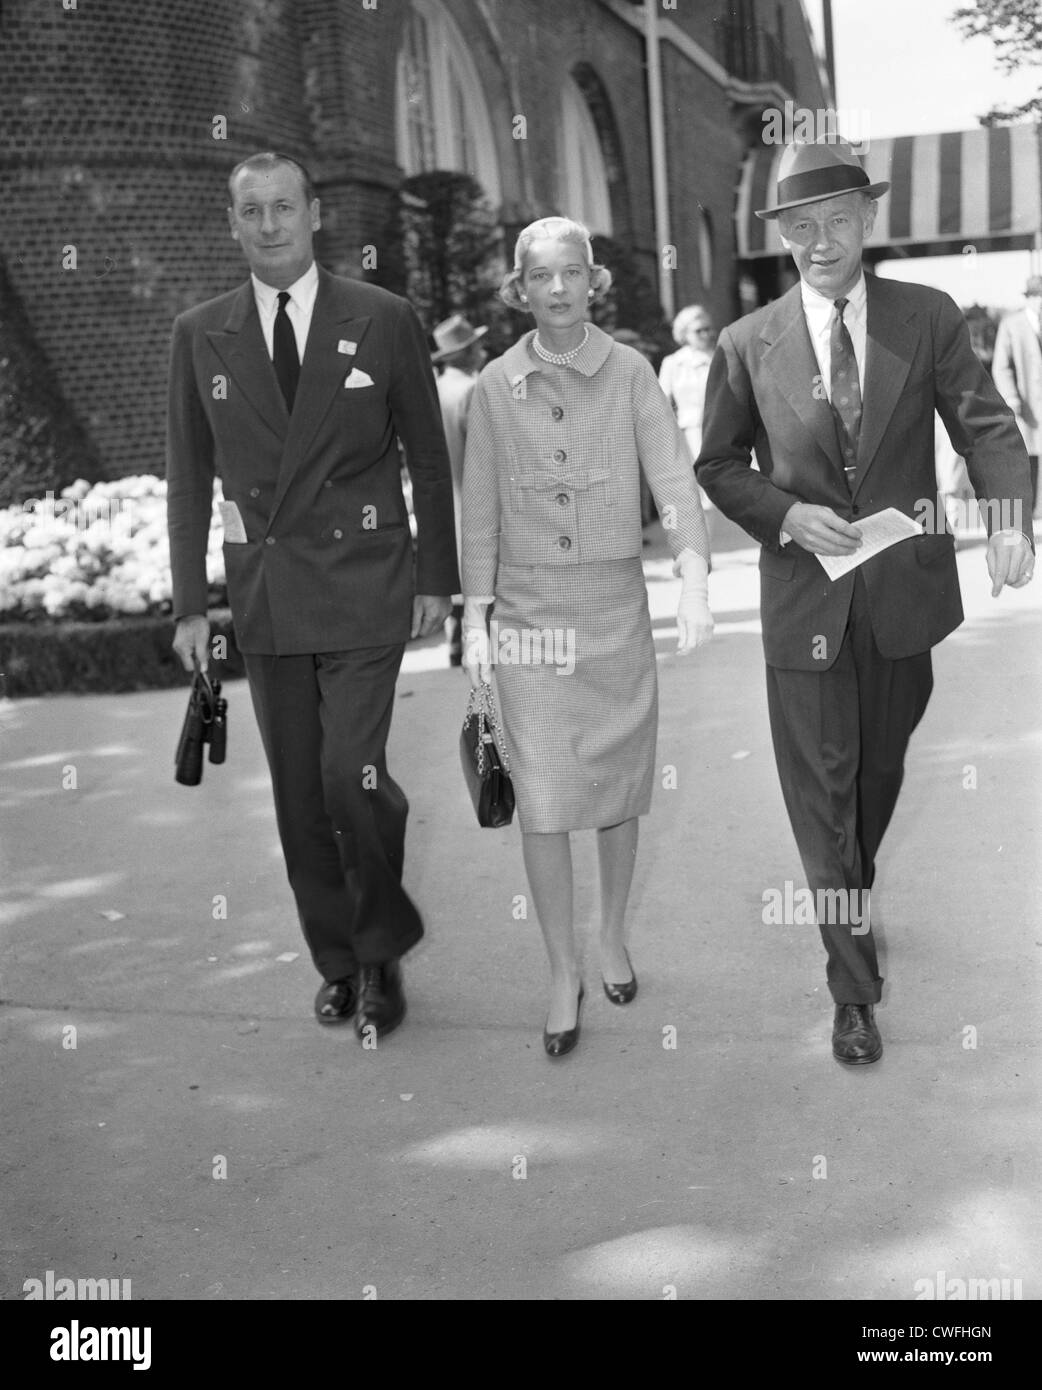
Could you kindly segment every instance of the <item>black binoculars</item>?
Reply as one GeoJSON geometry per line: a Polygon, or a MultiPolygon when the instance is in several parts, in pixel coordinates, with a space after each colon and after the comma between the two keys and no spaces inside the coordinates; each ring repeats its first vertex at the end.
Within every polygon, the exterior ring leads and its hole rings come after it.
{"type": "Polygon", "coordinates": [[[187,710],[175,757],[175,780],[181,784],[191,786],[198,785],[202,779],[204,743],[209,745],[208,762],[219,764],[225,762],[227,734],[227,701],[220,695],[221,685],[217,680],[211,682],[203,672],[197,668],[194,677],[187,710]]]}

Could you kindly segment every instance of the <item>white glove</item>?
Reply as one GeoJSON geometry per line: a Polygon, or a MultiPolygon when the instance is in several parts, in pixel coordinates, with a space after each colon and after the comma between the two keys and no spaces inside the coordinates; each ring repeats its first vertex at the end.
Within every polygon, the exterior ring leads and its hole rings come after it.
{"type": "Polygon", "coordinates": [[[677,655],[684,655],[706,644],[712,636],[714,625],[708,602],[708,565],[705,559],[691,548],[685,548],[674,564],[674,571],[682,576],[682,585],[677,612],[678,642],[677,655]]]}
{"type": "Polygon", "coordinates": [[[465,598],[461,637],[462,653],[462,665],[474,689],[491,679],[491,657],[486,615],[490,600],[465,598]]]}

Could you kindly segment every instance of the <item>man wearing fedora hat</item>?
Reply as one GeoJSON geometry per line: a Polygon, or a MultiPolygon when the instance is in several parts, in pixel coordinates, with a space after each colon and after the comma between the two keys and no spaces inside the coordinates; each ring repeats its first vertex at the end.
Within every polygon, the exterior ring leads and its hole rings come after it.
{"type": "Polygon", "coordinates": [[[1038,458],[1042,448],[1042,276],[1033,275],[1026,281],[1024,308],[1003,318],[996,335],[992,369],[996,385],[1015,415],[1030,459],[1032,489],[1035,502],[1034,515],[1039,516],[1042,497],[1038,483],[1038,458]]]}
{"type": "Polygon", "coordinates": [[[848,142],[827,139],[788,146],[780,161],[776,204],[756,215],[775,219],[801,278],[783,297],[723,329],[710,371],[698,479],[720,510],[759,540],[762,626],[772,738],[783,795],[817,911],[834,1005],[833,1055],[844,1064],[869,1064],[881,1057],[882,1044],[874,1012],[882,987],[868,908],[879,846],[900,793],[906,744],[925,710],[932,686],[930,649],[963,620],[953,542],[941,516],[932,533],[905,537],[831,580],[818,556],[855,556],[863,541],[857,524],[890,507],[915,519],[934,498],[934,410],[938,411],[990,520],[987,559],[993,594],[1028,583],[1034,564],[1028,458],[1011,413],[973,353],[963,316],[950,297],[929,287],[864,277],[860,255],[886,183],[872,184],[848,142]]]}
{"type": "MultiPolygon", "coordinates": [[[[432,362],[440,366],[437,387],[451,467],[458,551],[462,534],[461,525],[462,475],[466,440],[466,422],[471,396],[486,355],[482,340],[488,330],[486,326],[474,327],[462,314],[456,313],[438,324],[432,332],[437,348],[432,354],[432,362]]],[[[462,593],[453,596],[449,638],[450,664],[458,667],[462,661],[462,593]]]]}

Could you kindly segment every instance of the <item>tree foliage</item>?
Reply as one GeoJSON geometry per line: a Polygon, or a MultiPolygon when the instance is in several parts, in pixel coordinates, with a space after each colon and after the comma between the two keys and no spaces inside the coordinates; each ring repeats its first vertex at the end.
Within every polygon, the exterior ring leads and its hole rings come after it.
{"type": "Polygon", "coordinates": [[[438,170],[412,176],[403,182],[392,214],[387,254],[382,263],[381,284],[410,300],[428,334],[439,321],[459,312],[475,325],[490,327],[488,348],[498,352],[516,338],[507,309],[497,296],[505,269],[503,237],[492,208],[478,182],[468,174],[438,170]]]}
{"type": "Polygon", "coordinates": [[[629,248],[621,243],[605,236],[595,235],[592,239],[595,260],[609,269],[614,279],[605,300],[595,306],[590,317],[609,334],[621,329],[632,330],[642,339],[655,345],[661,351],[672,351],[675,347],[656,289],[629,248]]]}
{"type": "Polygon", "coordinates": [[[96,450],[65,400],[50,362],[36,338],[25,310],[0,258],[0,507],[17,505],[30,498],[44,496],[48,490],[56,493],[80,477],[97,478],[102,471],[96,450]]]}
{"type": "MultiPolygon", "coordinates": [[[[963,5],[950,16],[965,38],[988,37],[994,46],[999,67],[1007,75],[1042,65],[1042,3],[1038,0],[975,0],[973,4],[963,5]]],[[[1029,116],[1042,120],[1042,89],[1034,97],[1018,105],[993,107],[982,119],[982,124],[992,126],[1022,119],[1029,116]]]]}

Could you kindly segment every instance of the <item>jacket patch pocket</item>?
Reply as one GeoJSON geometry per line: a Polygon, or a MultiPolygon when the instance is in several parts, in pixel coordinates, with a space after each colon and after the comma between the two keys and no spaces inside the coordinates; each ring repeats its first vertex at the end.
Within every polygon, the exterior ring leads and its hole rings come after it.
{"type": "Polygon", "coordinates": [[[759,567],[761,574],[773,579],[791,581],[795,572],[796,556],[790,553],[769,551],[764,549],[761,553],[759,567]]]}

